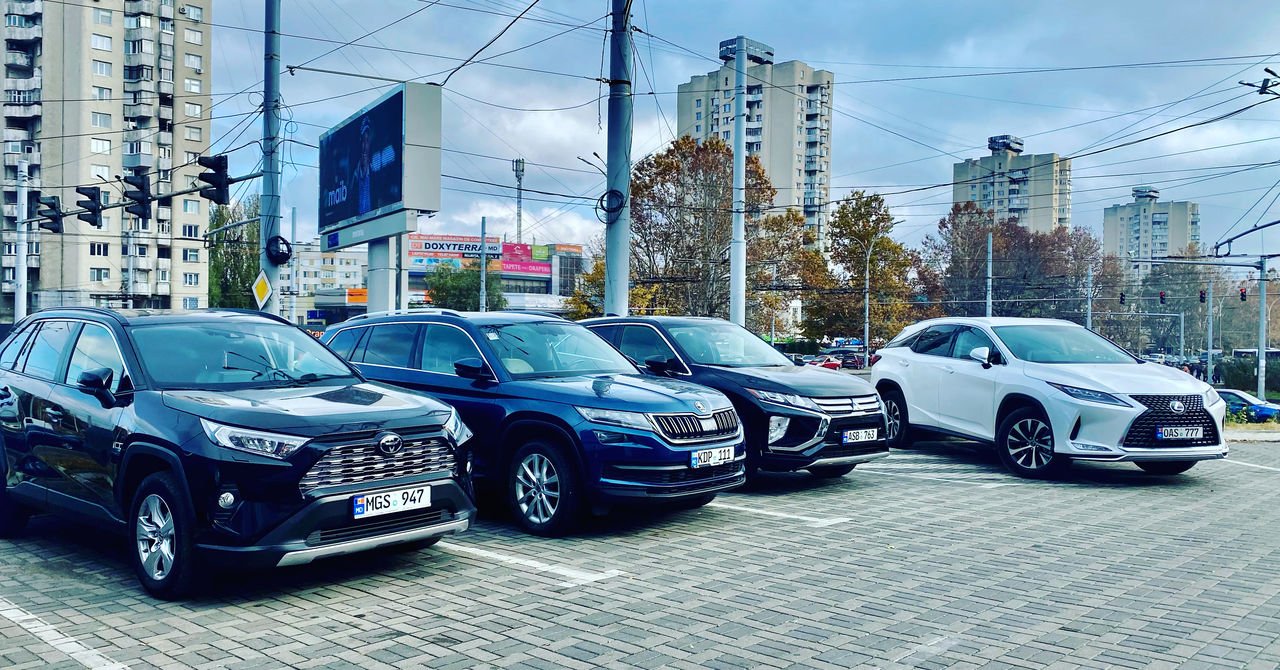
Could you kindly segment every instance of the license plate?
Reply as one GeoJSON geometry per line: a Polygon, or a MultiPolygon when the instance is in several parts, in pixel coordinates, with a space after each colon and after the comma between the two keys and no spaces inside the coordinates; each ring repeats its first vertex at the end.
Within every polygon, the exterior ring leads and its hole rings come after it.
{"type": "Polygon", "coordinates": [[[878,429],[867,429],[847,430],[843,432],[842,440],[843,444],[871,441],[878,439],[878,429]]]}
{"type": "Polygon", "coordinates": [[[393,513],[431,507],[431,487],[426,485],[388,491],[356,495],[352,497],[353,519],[363,519],[393,513]]]}
{"type": "Polygon", "coordinates": [[[691,468],[709,467],[730,462],[734,459],[734,447],[722,447],[720,448],[710,449],[693,452],[691,456],[691,468]]]}
{"type": "Polygon", "coordinates": [[[1157,427],[1156,435],[1158,439],[1201,439],[1203,436],[1203,427],[1157,427]]]}

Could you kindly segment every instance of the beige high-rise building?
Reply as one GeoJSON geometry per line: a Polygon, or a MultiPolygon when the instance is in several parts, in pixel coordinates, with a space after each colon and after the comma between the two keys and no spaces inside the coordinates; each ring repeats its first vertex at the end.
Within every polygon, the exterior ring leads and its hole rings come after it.
{"type": "Polygon", "coordinates": [[[1046,233],[1060,226],[1069,228],[1071,207],[1071,159],[1061,159],[1057,153],[1023,155],[1023,139],[1008,135],[989,137],[988,146],[992,155],[953,164],[953,203],[974,202],[984,209],[994,210],[997,220],[1016,218],[1020,224],[1033,232],[1046,233]]]}
{"type": "Polygon", "coordinates": [[[116,176],[146,174],[157,197],[149,223],[126,215],[121,208],[105,210],[101,230],[68,216],[61,235],[30,226],[28,253],[29,310],[61,305],[128,306],[158,308],[192,308],[208,306],[208,260],[201,236],[207,228],[209,203],[196,195],[164,196],[192,186],[202,169],[194,162],[210,145],[211,0],[96,0],[84,3],[35,0],[7,0],[5,24],[3,226],[3,313],[13,316],[18,160],[29,162],[30,217],[36,216],[36,196],[59,196],[63,210],[77,210],[75,186],[100,185],[106,203],[119,203],[123,188],[116,176]]]}
{"type": "MultiPolygon", "coordinates": [[[[748,154],[758,157],[777,194],[773,203],[776,208],[790,206],[803,211],[807,225],[821,245],[827,216],[830,187],[831,105],[834,77],[831,72],[815,69],[799,61],[774,62],[773,48],[747,39],[745,142],[748,154]]],[[[726,63],[719,70],[696,76],[678,87],[678,135],[692,137],[701,142],[716,135],[733,146],[735,73],[733,55],[735,39],[720,42],[720,57],[726,63]]]]}
{"type": "Polygon", "coordinates": [[[294,245],[294,257],[286,264],[278,268],[278,286],[281,292],[278,302],[278,314],[286,319],[295,318],[298,324],[306,324],[307,311],[314,308],[316,291],[327,289],[359,289],[366,288],[368,245],[359,245],[335,251],[324,251],[318,236],[307,242],[299,242],[294,245]]]}
{"type": "Polygon", "coordinates": [[[1200,241],[1200,220],[1198,202],[1158,202],[1159,192],[1155,187],[1141,186],[1132,189],[1134,203],[1110,206],[1104,209],[1103,236],[1103,252],[1118,257],[1124,263],[1126,278],[1132,281],[1139,281],[1151,271],[1153,264],[1138,262],[1144,259],[1158,258],[1176,254],[1191,244],[1200,241]]]}

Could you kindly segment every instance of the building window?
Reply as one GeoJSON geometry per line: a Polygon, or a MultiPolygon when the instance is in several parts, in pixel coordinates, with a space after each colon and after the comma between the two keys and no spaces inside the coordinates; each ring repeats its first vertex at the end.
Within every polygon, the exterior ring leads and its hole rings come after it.
{"type": "Polygon", "coordinates": [[[152,26],[151,15],[147,14],[140,14],[130,15],[126,14],[125,19],[125,28],[149,28],[152,26]]]}
{"type": "Polygon", "coordinates": [[[183,249],[182,258],[183,262],[198,262],[200,261],[198,249],[183,249]]]}
{"type": "Polygon", "coordinates": [[[201,7],[193,5],[185,5],[183,9],[188,19],[194,22],[202,21],[203,17],[203,11],[201,7]]]}
{"type": "Polygon", "coordinates": [[[192,78],[184,78],[184,90],[189,93],[194,93],[198,94],[202,92],[202,85],[201,80],[192,78]]]}
{"type": "Polygon", "coordinates": [[[183,309],[188,310],[194,310],[199,309],[199,299],[195,297],[184,297],[182,303],[183,309]]]}
{"type": "Polygon", "coordinates": [[[108,88],[96,86],[92,88],[92,100],[109,101],[112,99],[112,90],[108,88]]]}
{"type": "Polygon", "coordinates": [[[95,138],[91,138],[91,152],[95,154],[111,154],[111,143],[109,139],[95,138]]]}
{"type": "Polygon", "coordinates": [[[160,30],[165,33],[174,33],[174,26],[173,21],[174,20],[162,17],[160,19],[160,30]]]}
{"type": "Polygon", "coordinates": [[[103,179],[105,180],[110,178],[110,168],[106,165],[99,165],[95,164],[90,166],[90,175],[96,179],[103,179]]]}
{"type": "Polygon", "coordinates": [[[96,112],[91,112],[91,126],[99,128],[111,128],[111,116],[108,114],[96,112]]]}
{"type": "Polygon", "coordinates": [[[190,29],[184,29],[184,41],[191,44],[199,45],[203,44],[203,35],[201,31],[190,29]]]}
{"type": "Polygon", "coordinates": [[[183,212],[189,214],[199,214],[199,200],[195,199],[183,199],[183,212]]]}
{"type": "Polygon", "coordinates": [[[199,225],[187,224],[182,225],[182,237],[187,238],[200,238],[199,225]]]}
{"type": "Polygon", "coordinates": [[[701,120],[702,118],[702,113],[700,112],[696,112],[695,115],[695,120],[701,120]]]}
{"type": "Polygon", "coordinates": [[[110,272],[109,268],[90,268],[90,280],[96,282],[108,281],[110,277],[110,272]]]}
{"type": "Polygon", "coordinates": [[[199,118],[202,114],[202,105],[195,103],[188,102],[184,103],[185,111],[185,115],[188,117],[199,118]]]}
{"type": "Polygon", "coordinates": [[[199,286],[199,273],[183,273],[183,286],[199,286]]]}
{"type": "Polygon", "coordinates": [[[167,270],[161,269],[157,271],[158,275],[158,282],[169,282],[169,271],[167,270]]]}
{"type": "Polygon", "coordinates": [[[184,136],[186,140],[199,142],[202,141],[203,134],[201,128],[197,126],[187,126],[184,132],[184,136]]]}
{"type": "Polygon", "coordinates": [[[695,128],[695,132],[697,133],[701,133],[701,125],[696,125],[695,128]]]}
{"type": "Polygon", "coordinates": [[[160,68],[160,81],[169,82],[174,82],[173,70],[170,68],[160,68]]]}
{"type": "Polygon", "coordinates": [[[184,164],[195,164],[200,156],[200,152],[184,151],[184,164]]]}
{"type": "Polygon", "coordinates": [[[184,66],[195,69],[199,69],[203,67],[202,62],[202,57],[197,54],[186,53],[184,56],[184,66]]]}
{"type": "Polygon", "coordinates": [[[108,9],[94,8],[93,13],[93,20],[95,24],[112,26],[112,11],[108,9]]]}
{"type": "Polygon", "coordinates": [[[702,106],[702,99],[700,98],[695,100],[695,107],[697,108],[701,108],[702,106]]]}
{"type": "Polygon", "coordinates": [[[112,63],[104,61],[94,60],[92,62],[92,71],[94,75],[110,77],[112,74],[112,63]]]}
{"type": "Polygon", "coordinates": [[[108,51],[112,50],[112,37],[96,34],[91,34],[91,48],[97,50],[108,51]]]}
{"type": "Polygon", "coordinates": [[[148,40],[134,40],[125,42],[125,54],[147,54],[154,53],[154,43],[148,40]]]}
{"type": "Polygon", "coordinates": [[[174,58],[174,49],[173,45],[165,44],[161,44],[161,50],[160,54],[161,58],[172,61],[174,58]]]}
{"type": "Polygon", "coordinates": [[[109,247],[108,243],[100,242],[90,242],[89,254],[92,256],[105,256],[109,255],[109,247]]]}

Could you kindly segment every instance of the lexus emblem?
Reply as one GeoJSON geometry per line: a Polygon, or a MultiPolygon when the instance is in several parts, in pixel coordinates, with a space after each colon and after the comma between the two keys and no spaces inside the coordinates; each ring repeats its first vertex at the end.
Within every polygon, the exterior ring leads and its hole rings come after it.
{"type": "Polygon", "coordinates": [[[389,456],[399,453],[403,448],[404,444],[403,439],[400,435],[390,432],[385,432],[379,434],[376,438],[376,442],[378,451],[385,455],[389,456]]]}
{"type": "Polygon", "coordinates": [[[697,413],[702,414],[707,413],[707,406],[703,402],[699,401],[694,401],[693,406],[697,413]]]}
{"type": "Polygon", "coordinates": [[[1178,414],[1183,414],[1186,410],[1184,403],[1179,400],[1174,400],[1169,403],[1169,408],[1173,413],[1178,414]]]}

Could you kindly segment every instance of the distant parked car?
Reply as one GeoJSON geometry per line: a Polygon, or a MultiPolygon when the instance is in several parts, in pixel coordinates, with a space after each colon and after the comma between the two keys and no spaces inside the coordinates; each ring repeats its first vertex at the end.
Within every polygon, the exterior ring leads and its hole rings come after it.
{"type": "Polygon", "coordinates": [[[862,354],[850,352],[852,353],[847,353],[840,357],[842,367],[846,369],[862,369],[864,366],[864,358],[862,354]]]}
{"type": "Polygon", "coordinates": [[[841,360],[834,356],[819,356],[807,363],[809,365],[825,368],[825,369],[838,370],[841,368],[842,364],[841,360]]]}
{"type": "Polygon", "coordinates": [[[1276,420],[1280,412],[1280,404],[1264,401],[1246,392],[1237,390],[1219,389],[1218,393],[1227,404],[1228,410],[1235,415],[1241,413],[1250,422],[1259,423],[1276,420]]]}

